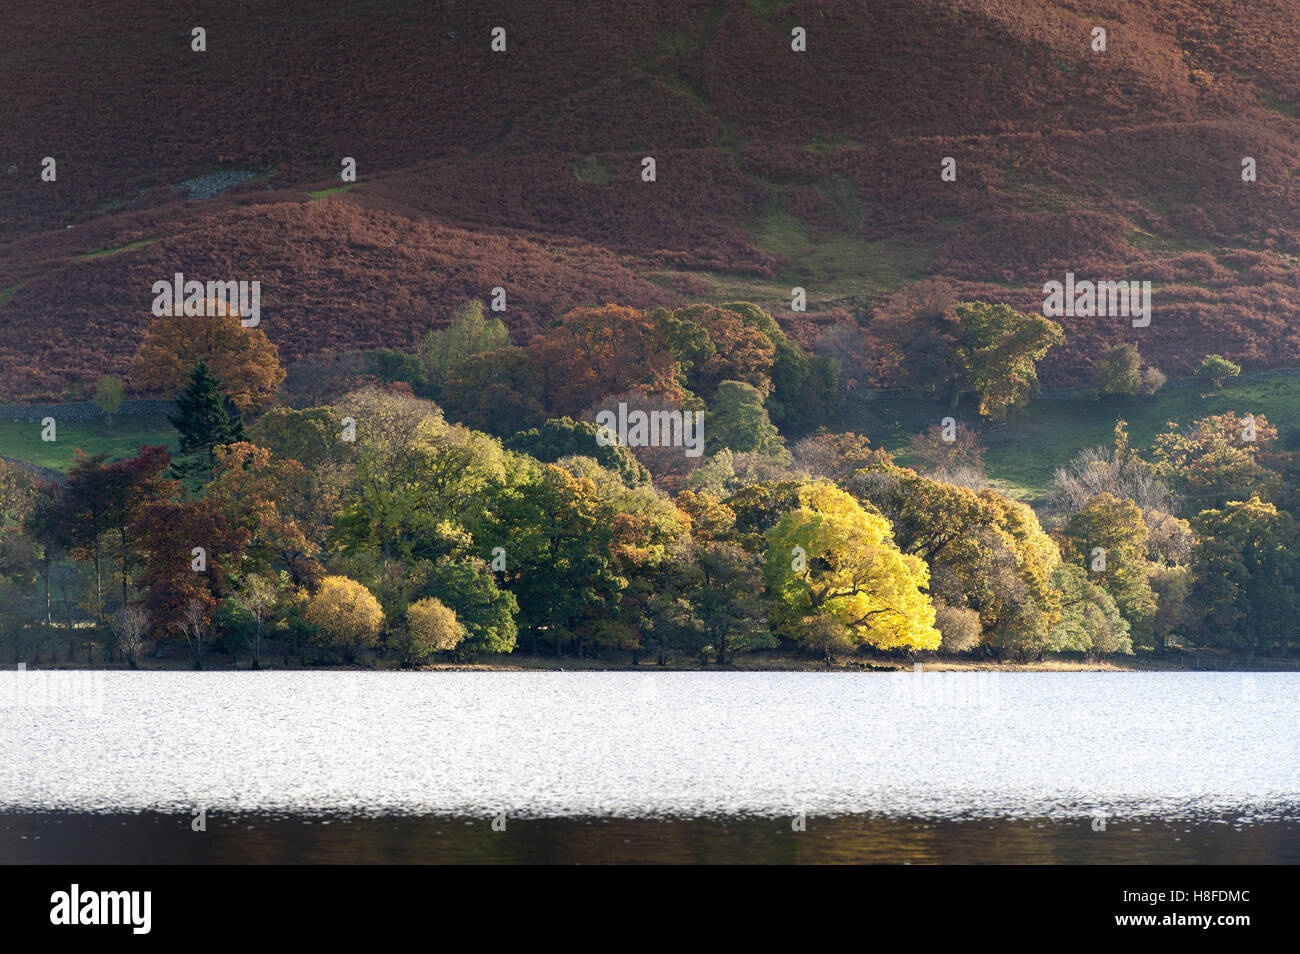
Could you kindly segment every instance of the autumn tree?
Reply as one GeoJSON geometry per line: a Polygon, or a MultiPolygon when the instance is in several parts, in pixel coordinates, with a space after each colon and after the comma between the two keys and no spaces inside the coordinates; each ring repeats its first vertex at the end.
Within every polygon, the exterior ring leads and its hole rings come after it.
{"type": "Polygon", "coordinates": [[[241,412],[256,411],[268,404],[286,375],[278,359],[278,351],[261,328],[243,326],[237,314],[226,315],[220,303],[211,303],[217,307],[204,310],[223,312],[211,315],[167,315],[156,318],[151,324],[132,364],[132,379],[136,387],[173,394],[185,387],[196,364],[203,361],[216,378],[223,382],[234,405],[241,412]]]}
{"type": "Polygon", "coordinates": [[[879,510],[892,524],[893,536],[901,550],[924,560],[930,569],[929,586],[934,598],[954,607],[968,607],[979,612],[983,634],[981,643],[996,652],[1023,658],[1043,653],[1050,628],[1059,610],[1050,576],[1061,558],[1055,544],[1042,529],[1032,508],[987,489],[978,491],[923,477],[910,470],[891,466],[858,472],[846,485],[855,497],[879,510]]]}
{"type": "Polygon", "coordinates": [[[663,327],[642,311],[610,304],[600,307],[582,307],[571,310],[530,341],[527,349],[536,367],[545,401],[553,415],[575,415],[607,395],[635,388],[669,400],[680,400],[684,395],[676,380],[676,361],[663,327]]]}
{"type": "Polygon", "coordinates": [[[695,540],[706,542],[734,542],[736,537],[735,530],[736,513],[716,496],[684,489],[675,499],[675,505],[685,518],[687,530],[695,540]]]}
{"type": "Polygon", "coordinates": [[[828,433],[802,439],[793,446],[792,451],[796,464],[807,469],[813,476],[824,477],[836,482],[842,482],[858,470],[889,466],[893,461],[889,453],[883,449],[871,447],[868,437],[852,432],[834,434],[828,433]]]}
{"type": "Polygon", "coordinates": [[[311,598],[306,611],[306,618],[318,630],[317,641],[322,647],[339,652],[348,662],[354,662],[362,650],[376,645],[385,620],[384,613],[379,603],[365,586],[345,576],[325,576],[317,591],[311,598]]]}
{"type": "Polygon", "coordinates": [[[112,480],[106,466],[107,454],[87,456],[78,449],[73,466],[69,469],[67,491],[62,497],[63,505],[61,535],[69,545],[73,556],[91,561],[94,574],[95,588],[91,601],[93,615],[99,620],[104,620],[103,566],[103,537],[112,525],[114,506],[112,480]]]}
{"type": "Polygon", "coordinates": [[[543,405],[543,384],[534,358],[521,348],[511,346],[472,356],[448,372],[446,384],[440,391],[440,401],[447,414],[455,421],[500,437],[505,437],[538,425],[547,418],[543,405]]]}
{"type": "Polygon", "coordinates": [[[238,442],[216,448],[216,465],[205,499],[221,516],[227,525],[241,532],[245,538],[244,559],[247,570],[268,573],[282,565],[296,581],[314,581],[320,577],[320,546],[302,530],[289,506],[305,478],[302,465],[297,460],[274,460],[268,450],[247,442],[238,442]]]}
{"type": "Polygon", "coordinates": [[[726,307],[701,304],[689,306],[672,312],[660,309],[650,316],[661,323],[681,369],[682,386],[709,400],[723,380],[742,381],[752,386],[766,399],[772,388],[772,374],[776,350],[773,340],[761,330],[746,323],[744,314],[726,307]]]}
{"type": "Polygon", "coordinates": [[[399,629],[396,639],[398,648],[402,654],[404,665],[412,666],[435,652],[450,652],[456,649],[465,637],[466,629],[457,619],[455,612],[436,598],[427,597],[407,606],[404,626],[399,629]]]}
{"type": "Polygon", "coordinates": [[[893,296],[877,308],[867,329],[868,350],[872,357],[875,383],[883,387],[919,389],[935,399],[942,399],[955,406],[960,393],[962,363],[958,353],[962,332],[952,288],[942,280],[914,283],[893,296]]]}
{"type": "Polygon", "coordinates": [[[144,507],[130,528],[142,559],[135,583],[144,591],[143,605],[149,612],[154,632],[160,636],[175,630],[188,631],[195,603],[202,610],[205,627],[210,624],[213,611],[232,586],[232,578],[240,569],[248,532],[231,526],[214,505],[206,501],[181,501],[162,498],[144,507]]]}
{"type": "Polygon", "coordinates": [[[899,552],[887,521],[880,514],[863,509],[853,497],[828,482],[820,481],[803,486],[799,492],[800,507],[786,514],[767,534],[765,573],[770,593],[779,601],[784,631],[798,640],[798,625],[808,617],[824,616],[844,627],[855,645],[869,645],[878,649],[935,649],[941,638],[934,626],[934,609],[927,594],[928,570],[922,559],[899,552]]]}
{"type": "Polygon", "coordinates": [[[172,460],[164,447],[142,447],[136,457],[104,464],[107,501],[107,519],[114,542],[120,573],[122,606],[128,604],[128,587],[137,559],[132,532],[135,521],[145,507],[156,501],[173,497],[179,488],[165,475],[172,460]]]}
{"type": "Polygon", "coordinates": [[[719,306],[722,310],[739,316],[747,329],[761,332],[772,343],[773,355],[769,377],[772,384],[764,402],[771,419],[778,427],[798,428],[812,421],[820,420],[837,399],[838,378],[834,363],[825,357],[809,355],[785,334],[771,314],[751,302],[727,302],[719,306]]]}
{"type": "Polygon", "coordinates": [[[104,601],[102,557],[115,549],[120,571],[121,605],[127,605],[129,580],[136,560],[133,525],[142,510],[153,502],[172,495],[177,487],[164,476],[171,458],[163,447],[146,447],[134,458],[109,463],[104,454],[88,457],[80,453],[69,472],[66,492],[61,497],[63,507],[61,536],[73,549],[74,555],[92,560],[95,577],[94,607],[96,615],[102,618],[104,601]]]}
{"type": "Polygon", "coordinates": [[[934,423],[923,433],[914,435],[910,440],[909,453],[912,458],[925,466],[929,470],[943,475],[966,470],[982,479],[985,472],[984,455],[985,449],[976,431],[964,422],[957,421],[950,424],[934,423]]]}
{"type": "Polygon", "coordinates": [[[1277,429],[1269,423],[1263,414],[1238,416],[1234,411],[1199,419],[1187,431],[1172,421],[1154,440],[1152,446],[1155,473],[1185,497],[1190,511],[1220,507],[1230,500],[1240,500],[1256,493],[1267,500],[1278,491],[1280,476],[1261,462],[1278,437],[1277,429]]]}

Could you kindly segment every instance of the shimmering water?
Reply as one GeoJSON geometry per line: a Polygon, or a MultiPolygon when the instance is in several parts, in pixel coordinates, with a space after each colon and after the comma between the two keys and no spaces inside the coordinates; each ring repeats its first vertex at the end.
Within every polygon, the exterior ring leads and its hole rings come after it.
{"type": "MultiPolygon", "coordinates": [[[[1230,840],[1213,858],[1238,861],[1230,832],[1253,830],[1255,860],[1294,860],[1300,809],[1300,674],[1030,673],[239,673],[114,673],[49,677],[29,672],[19,699],[14,672],[0,679],[0,829],[10,861],[44,841],[47,853],[85,825],[88,851],[114,825],[149,843],[147,831],[185,830],[196,808],[214,819],[211,831],[244,832],[230,850],[238,853],[261,840],[269,858],[293,831],[299,841],[329,823],[369,837],[343,850],[334,834],[325,843],[353,855],[379,850],[389,830],[422,835],[430,853],[451,852],[496,816],[541,844],[558,831],[587,831],[587,843],[639,844],[649,856],[657,843],[737,845],[791,829],[790,818],[812,818],[805,847],[830,831],[836,844],[892,845],[898,860],[937,831],[1024,832],[1050,854],[1101,851],[1098,838],[1066,850],[1078,838],[1101,834],[1114,850],[1122,832],[1144,831],[1193,861],[1209,829],[1230,840]]],[[[523,836],[491,842],[480,851],[505,852],[523,836]]]]}

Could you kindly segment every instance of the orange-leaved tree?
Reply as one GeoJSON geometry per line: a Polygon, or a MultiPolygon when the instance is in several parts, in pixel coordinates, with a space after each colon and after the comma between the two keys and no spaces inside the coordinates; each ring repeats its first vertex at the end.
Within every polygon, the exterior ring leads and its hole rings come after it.
{"type": "Polygon", "coordinates": [[[260,328],[243,326],[237,314],[226,314],[223,302],[211,302],[212,307],[203,310],[214,314],[160,316],[152,322],[133,360],[132,383],[137,390],[155,390],[174,395],[183,388],[198,361],[205,360],[227,395],[241,412],[260,409],[267,404],[285,376],[276,347],[260,328]]]}

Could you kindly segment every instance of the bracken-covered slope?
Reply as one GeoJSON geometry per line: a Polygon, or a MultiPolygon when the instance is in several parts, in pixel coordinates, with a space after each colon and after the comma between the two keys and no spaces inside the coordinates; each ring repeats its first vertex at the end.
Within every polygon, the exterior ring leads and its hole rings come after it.
{"type": "Polygon", "coordinates": [[[56,398],[106,372],[123,371],[150,318],[151,284],[178,271],[199,279],[261,279],[264,328],[289,359],[328,347],[404,346],[446,318],[457,300],[506,286],[515,336],[575,304],[611,301],[640,306],[743,297],[768,305],[805,344],[832,315],[868,314],[872,302],[914,280],[944,275],[963,293],[1039,309],[1044,281],[1065,276],[1154,282],[1155,318],[1145,330],[1116,318],[1064,319],[1068,341],[1047,360],[1046,384],[1076,384],[1099,346],[1130,339],[1170,374],[1184,373],[1208,350],[1257,366],[1300,364],[1300,127],[1300,0],[1145,0],[1087,3],[1064,0],[826,0],[794,3],[547,0],[301,0],[205,0],[162,13],[148,0],[108,4],[16,4],[6,8],[0,58],[0,397],[56,398]],[[789,313],[789,287],[807,287],[811,313],[789,313]],[[340,189],[342,157],[356,157],[359,182],[340,189]],[[807,53],[790,51],[792,27],[807,29],[807,53]],[[40,181],[42,157],[57,158],[57,182],[40,181]],[[657,182],[641,181],[641,157],[656,157],[657,182]],[[489,50],[494,26],[506,28],[507,52],[489,50]],[[940,181],[944,156],[957,159],[957,182],[940,181]],[[206,29],[208,52],[191,51],[190,30],[206,29]],[[1257,161],[1258,182],[1242,182],[1242,157],[1257,161]],[[1091,49],[1095,26],[1107,29],[1106,52],[1091,49]]]}

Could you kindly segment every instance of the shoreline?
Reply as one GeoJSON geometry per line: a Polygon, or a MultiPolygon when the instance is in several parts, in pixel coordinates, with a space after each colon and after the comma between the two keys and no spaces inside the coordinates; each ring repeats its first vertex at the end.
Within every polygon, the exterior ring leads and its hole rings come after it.
{"type": "MultiPolygon", "coordinates": [[[[1122,657],[1093,661],[1066,659],[1020,662],[939,658],[912,661],[883,657],[858,657],[836,660],[829,666],[820,660],[765,654],[739,658],[724,667],[679,659],[661,666],[651,659],[633,665],[629,659],[556,659],[550,656],[504,655],[463,662],[440,661],[407,668],[390,659],[353,664],[304,664],[299,657],[291,657],[287,666],[282,654],[266,654],[258,671],[265,672],[614,672],[635,673],[676,672],[836,672],[840,673],[909,672],[919,667],[921,672],[1206,672],[1262,673],[1300,671],[1300,660],[1257,657],[1254,661],[1241,657],[1205,657],[1199,666],[1133,657],[1122,657]]],[[[202,670],[195,670],[192,660],[180,656],[142,659],[137,672],[253,672],[247,659],[232,660],[226,655],[204,658],[202,670]]],[[[26,663],[26,671],[131,671],[126,662],[74,662],[26,663]]],[[[12,672],[20,663],[10,662],[2,667],[12,672]]]]}

